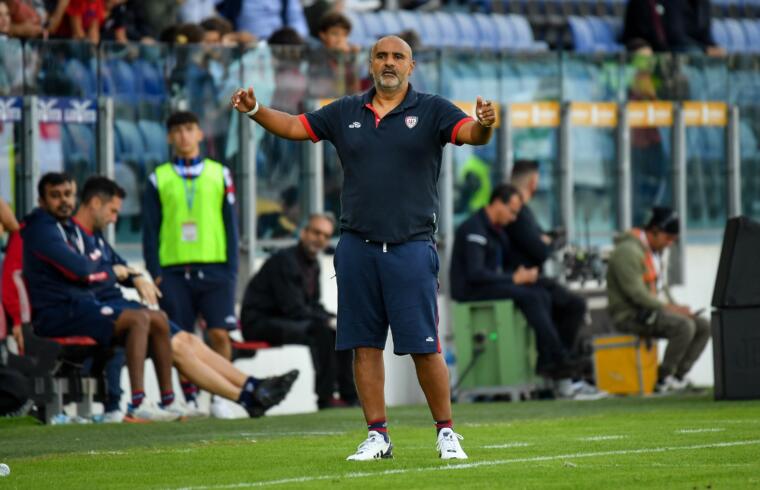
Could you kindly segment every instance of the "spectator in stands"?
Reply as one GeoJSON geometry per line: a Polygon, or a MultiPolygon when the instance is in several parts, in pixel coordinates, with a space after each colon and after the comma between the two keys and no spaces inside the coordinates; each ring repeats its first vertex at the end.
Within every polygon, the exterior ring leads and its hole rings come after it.
{"type": "Polygon", "coordinates": [[[10,34],[11,26],[11,20],[10,11],[8,5],[4,2],[0,2],[0,40],[8,38],[10,34]]]}
{"type": "Polygon", "coordinates": [[[24,219],[25,225],[21,232],[23,240],[23,270],[28,286],[35,332],[42,336],[89,336],[105,348],[113,342],[124,343],[132,391],[132,401],[129,406],[128,417],[135,420],[177,420],[178,414],[159,407],[150,407],[144,403],[143,372],[146,353],[150,343],[154,366],[163,398],[173,397],[171,374],[171,350],[168,327],[150,322],[147,316],[127,305],[102,302],[95,297],[94,289],[97,285],[116,281],[142,289],[144,283],[125,265],[107,263],[99,253],[86,254],[84,235],[70,218],[76,203],[76,184],[67,174],[47,173],[38,182],[39,207],[24,219]]]}
{"type": "Polygon", "coordinates": [[[233,26],[227,19],[219,16],[212,16],[204,19],[200,24],[204,31],[203,43],[213,45],[219,44],[226,45],[233,45],[237,42],[234,37],[233,26]]]}
{"type": "Polygon", "coordinates": [[[39,14],[29,2],[25,0],[2,0],[7,6],[10,14],[11,20],[9,31],[10,37],[29,38],[34,38],[42,36],[44,31],[42,20],[39,14]]]}
{"type": "MultiPolygon", "coordinates": [[[[290,186],[281,192],[280,203],[261,199],[257,203],[257,210],[258,214],[257,223],[257,236],[260,238],[271,239],[295,237],[300,220],[301,210],[298,187],[296,186],[290,186]]],[[[278,155],[274,154],[270,154],[271,159],[278,160],[278,155]]]]}
{"type": "Polygon", "coordinates": [[[311,216],[301,232],[298,244],[282,250],[270,257],[249,283],[244,294],[241,310],[243,336],[248,340],[265,341],[275,345],[290,344],[302,344],[310,347],[315,373],[315,388],[319,409],[358,403],[352,372],[352,351],[335,352],[335,315],[327,312],[321,303],[319,253],[325,249],[334,231],[334,221],[332,216],[317,214],[311,216]],[[340,394],[340,399],[333,398],[336,385],[340,394]]]}
{"type": "Polygon", "coordinates": [[[178,15],[180,4],[177,0],[129,0],[139,2],[134,9],[144,12],[146,27],[151,37],[157,39],[165,30],[171,26],[176,25],[179,21],[178,15]]]}
{"type": "Polygon", "coordinates": [[[676,304],[665,281],[666,264],[663,253],[679,238],[680,221],[676,212],[666,207],[654,207],[643,229],[636,228],[619,236],[609,260],[607,274],[608,309],[616,330],[645,337],[668,338],[668,344],[658,371],[657,390],[661,392],[680,391],[689,388],[691,383],[686,376],[703,351],[710,336],[710,324],[687,306],[676,304]],[[665,300],[660,299],[661,293],[665,296],[665,300]]]}
{"type": "Polygon", "coordinates": [[[709,0],[629,0],[626,7],[622,41],[626,44],[635,39],[645,40],[656,52],[704,52],[711,55],[720,55],[724,51],[715,45],[711,32],[711,6],[709,0]]]}
{"type": "Polygon", "coordinates": [[[145,15],[144,0],[107,0],[107,5],[108,13],[101,29],[101,38],[104,40],[110,40],[125,43],[131,41],[140,41],[146,43],[154,42],[153,33],[149,27],[149,23],[145,15]]]}
{"type": "Polygon", "coordinates": [[[577,364],[563,344],[551,316],[551,296],[545,289],[537,284],[539,272],[537,266],[527,267],[520,265],[510,270],[503,268],[512,249],[504,227],[515,221],[523,206],[520,190],[509,184],[499,184],[491,193],[489,204],[461,224],[455,235],[450,274],[452,298],[457,301],[470,301],[504,299],[511,299],[524,314],[530,327],[536,331],[538,353],[537,373],[556,379],[563,379],[572,376],[577,368],[577,364]]]}
{"type": "Polygon", "coordinates": [[[107,14],[106,0],[69,0],[66,8],[64,17],[58,29],[50,31],[57,37],[70,38],[76,40],[88,40],[94,44],[100,43],[100,30],[106,18],[107,14]]]}
{"type": "MultiPolygon", "coordinates": [[[[538,189],[540,173],[537,161],[518,160],[512,169],[511,182],[518,190],[524,204],[515,221],[509,224],[505,229],[511,246],[510,252],[506,257],[506,269],[514,269],[520,266],[528,268],[537,267],[540,272],[545,262],[565,237],[544,233],[528,204],[532,199],[538,189]]],[[[544,288],[550,295],[552,318],[565,348],[573,353],[578,333],[583,324],[587,310],[585,300],[579,295],[574,293],[553,279],[545,277],[539,277],[537,284],[544,288]]]]}
{"type": "MultiPolygon", "coordinates": [[[[208,327],[207,333],[211,348],[226,359],[231,359],[231,345],[228,331],[238,328],[234,302],[238,260],[238,234],[233,181],[230,171],[220,163],[204,157],[201,153],[200,144],[204,136],[197,117],[193,112],[177,111],[167,119],[168,140],[172,147],[174,156],[173,160],[158,166],[150,176],[145,195],[143,210],[143,254],[147,268],[163,293],[160,304],[171,320],[187,331],[193,333],[199,315],[203,317],[208,327]]],[[[225,403],[217,398],[221,414],[225,403]]]]}
{"type": "Polygon", "coordinates": [[[332,98],[357,92],[360,87],[359,68],[357,64],[357,55],[360,49],[358,46],[349,44],[348,39],[351,29],[351,22],[346,16],[338,12],[330,12],[321,19],[319,30],[319,44],[309,52],[309,77],[308,92],[311,97],[318,98],[332,98]]]}
{"type": "Polygon", "coordinates": [[[304,40],[309,34],[308,28],[300,0],[282,0],[278,1],[266,0],[224,0],[219,4],[218,9],[221,14],[235,24],[236,29],[249,32],[259,39],[269,39],[274,32],[283,27],[292,27],[304,40]]]}

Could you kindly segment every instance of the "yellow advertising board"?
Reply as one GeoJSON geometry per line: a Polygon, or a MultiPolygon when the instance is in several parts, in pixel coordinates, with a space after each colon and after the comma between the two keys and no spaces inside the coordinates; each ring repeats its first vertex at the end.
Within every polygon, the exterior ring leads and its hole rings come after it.
{"type": "Polygon", "coordinates": [[[637,101],[627,103],[629,126],[633,128],[662,127],[672,126],[673,122],[673,103],[665,101],[637,101]]]}
{"type": "Polygon", "coordinates": [[[618,107],[616,103],[612,102],[573,102],[570,106],[570,118],[572,126],[592,127],[609,128],[617,126],[618,120],[617,113],[618,107]]]}
{"type": "Polygon", "coordinates": [[[728,111],[727,104],[723,102],[695,101],[685,101],[682,106],[683,110],[684,122],[686,126],[726,126],[728,121],[728,111]]]}
{"type": "Polygon", "coordinates": [[[519,128],[551,127],[555,127],[559,126],[560,118],[560,106],[558,102],[534,102],[532,103],[513,103],[510,107],[512,127],[519,128]]]}

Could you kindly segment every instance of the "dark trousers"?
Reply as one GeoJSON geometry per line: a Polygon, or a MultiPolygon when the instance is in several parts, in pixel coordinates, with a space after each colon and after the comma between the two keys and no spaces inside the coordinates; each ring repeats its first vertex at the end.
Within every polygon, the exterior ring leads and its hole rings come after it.
{"type": "Polygon", "coordinates": [[[553,279],[547,278],[542,278],[538,280],[538,285],[544,288],[550,294],[551,308],[551,315],[563,345],[570,352],[574,352],[577,348],[576,344],[578,334],[584,321],[587,310],[587,305],[585,299],[581,296],[572,292],[567,288],[553,279]]]}
{"type": "Polygon", "coordinates": [[[242,332],[245,339],[252,341],[265,341],[275,345],[293,344],[306,345],[310,348],[312,360],[315,372],[315,389],[318,399],[318,405],[323,406],[332,400],[336,387],[342,399],[352,403],[357,399],[357,395],[353,377],[353,354],[352,350],[336,352],[335,347],[335,331],[323,321],[315,320],[296,320],[284,318],[268,317],[254,320],[242,325],[242,332]]]}
{"type": "Polygon", "coordinates": [[[465,300],[471,301],[511,299],[524,315],[529,325],[535,331],[538,354],[537,368],[539,372],[553,365],[559,365],[567,360],[568,354],[552,318],[552,307],[551,296],[547,289],[538,285],[528,285],[498,284],[473,290],[465,300]]]}

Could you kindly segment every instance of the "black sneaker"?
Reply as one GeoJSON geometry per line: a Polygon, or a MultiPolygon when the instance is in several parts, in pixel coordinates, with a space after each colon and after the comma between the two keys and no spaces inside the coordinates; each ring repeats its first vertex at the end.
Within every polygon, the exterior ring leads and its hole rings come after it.
{"type": "Polygon", "coordinates": [[[249,415],[254,418],[263,416],[266,411],[281,402],[288,394],[299,374],[299,370],[293,370],[283,375],[266,378],[261,380],[254,391],[252,396],[253,400],[252,406],[247,408],[249,415]]]}

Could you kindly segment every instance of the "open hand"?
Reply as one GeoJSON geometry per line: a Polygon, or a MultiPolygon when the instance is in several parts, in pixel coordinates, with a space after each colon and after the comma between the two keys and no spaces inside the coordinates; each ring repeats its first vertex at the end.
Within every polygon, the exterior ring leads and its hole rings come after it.
{"type": "Polygon", "coordinates": [[[161,292],[155,284],[144,276],[143,276],[133,278],[133,283],[140,296],[148,306],[154,306],[158,305],[158,298],[162,297],[161,292]]]}

